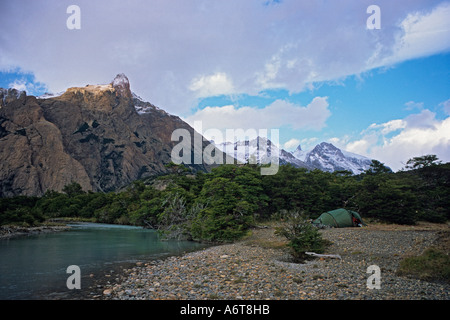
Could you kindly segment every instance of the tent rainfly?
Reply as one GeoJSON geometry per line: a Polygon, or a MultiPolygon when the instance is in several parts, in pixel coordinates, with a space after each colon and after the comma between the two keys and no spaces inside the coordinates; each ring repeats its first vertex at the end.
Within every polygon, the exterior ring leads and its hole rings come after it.
{"type": "Polygon", "coordinates": [[[338,209],[322,213],[317,219],[313,221],[313,225],[324,225],[332,227],[339,227],[337,228],[346,227],[355,227],[365,225],[362,220],[361,216],[357,212],[341,208],[338,209]]]}

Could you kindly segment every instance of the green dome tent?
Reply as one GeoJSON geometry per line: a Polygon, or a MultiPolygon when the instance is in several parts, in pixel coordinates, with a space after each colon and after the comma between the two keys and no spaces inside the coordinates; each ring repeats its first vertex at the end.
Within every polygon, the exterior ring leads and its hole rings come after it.
{"type": "Polygon", "coordinates": [[[342,208],[323,213],[315,220],[313,222],[314,225],[324,225],[334,227],[354,227],[364,225],[361,216],[357,212],[349,210],[343,209],[342,208]]]}

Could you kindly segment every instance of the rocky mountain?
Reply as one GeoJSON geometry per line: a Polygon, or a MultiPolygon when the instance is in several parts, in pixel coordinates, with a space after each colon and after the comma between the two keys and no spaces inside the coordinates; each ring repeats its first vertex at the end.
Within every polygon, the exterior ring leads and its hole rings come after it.
{"type": "Polygon", "coordinates": [[[329,143],[323,142],[317,145],[311,151],[303,151],[299,145],[293,153],[278,148],[268,140],[264,138],[258,137],[252,140],[235,142],[232,149],[229,142],[217,144],[217,148],[244,163],[252,159],[256,163],[267,163],[271,161],[265,156],[261,156],[260,154],[279,154],[279,164],[291,164],[296,167],[303,168],[310,170],[318,169],[330,172],[341,170],[346,170],[350,171],[354,174],[359,174],[370,167],[372,160],[363,156],[351,153],[340,149],[329,143]],[[261,143],[262,147],[258,149],[261,143]],[[234,150],[232,153],[228,150],[234,150]],[[258,150],[264,150],[262,153],[258,150]]]}
{"type": "Polygon", "coordinates": [[[257,137],[256,139],[235,142],[231,147],[232,142],[227,142],[216,144],[216,147],[223,152],[234,158],[241,163],[261,163],[266,164],[271,162],[271,156],[278,156],[280,165],[291,163],[296,167],[308,168],[306,169],[315,169],[303,161],[295,157],[291,153],[279,148],[268,139],[263,137],[257,137]]]}
{"type": "Polygon", "coordinates": [[[322,142],[314,147],[311,151],[305,152],[301,150],[300,146],[294,151],[293,155],[297,158],[314,167],[323,171],[333,172],[334,171],[345,170],[350,171],[354,174],[359,174],[370,168],[372,161],[372,159],[342,150],[327,142],[322,142]]]}
{"type": "MultiPolygon", "coordinates": [[[[48,94],[40,97],[28,96],[26,92],[13,89],[0,89],[0,198],[18,195],[42,195],[48,190],[61,191],[64,186],[74,181],[79,183],[84,190],[101,191],[115,190],[126,185],[135,180],[170,170],[165,165],[170,163],[172,147],[179,141],[171,141],[172,132],[176,129],[187,129],[193,138],[194,130],[178,117],[171,115],[148,102],[143,101],[131,91],[129,81],[125,75],[119,74],[110,84],[68,88],[65,92],[54,95],[48,94]]],[[[189,166],[194,170],[210,170],[209,166],[203,162],[195,165],[193,160],[189,166]]],[[[194,157],[195,148],[191,148],[191,158],[194,157]]],[[[211,144],[205,140],[201,147],[211,144]]]]}

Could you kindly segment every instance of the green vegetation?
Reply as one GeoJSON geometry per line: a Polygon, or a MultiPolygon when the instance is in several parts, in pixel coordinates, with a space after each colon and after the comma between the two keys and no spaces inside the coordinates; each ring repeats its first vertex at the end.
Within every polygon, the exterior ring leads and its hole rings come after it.
{"type": "Polygon", "coordinates": [[[400,275],[408,275],[416,277],[423,280],[441,280],[450,283],[450,256],[445,252],[436,248],[429,248],[421,256],[408,257],[401,261],[399,268],[397,272],[400,275]]]}
{"type": "Polygon", "coordinates": [[[296,262],[302,262],[310,257],[305,253],[308,252],[323,253],[326,247],[329,243],[323,239],[317,228],[311,224],[308,218],[303,214],[296,211],[292,212],[283,213],[283,219],[285,222],[282,227],[277,228],[276,233],[285,237],[289,240],[288,246],[290,247],[292,256],[296,262]]]}
{"type": "MultiPolygon", "coordinates": [[[[374,161],[371,168],[364,173],[357,176],[345,171],[330,173],[317,170],[311,171],[295,168],[289,165],[281,166],[277,175],[262,176],[258,165],[223,165],[213,169],[211,173],[193,173],[186,167],[173,164],[167,165],[171,173],[145,180],[136,181],[120,192],[101,193],[85,192],[76,181],[68,185],[61,192],[49,191],[41,197],[17,197],[0,199],[0,225],[11,224],[30,226],[37,225],[47,219],[62,218],[78,218],[105,223],[128,224],[152,227],[160,231],[163,236],[170,238],[217,242],[233,241],[246,235],[250,227],[259,221],[274,220],[281,212],[299,211],[308,219],[315,219],[323,212],[339,208],[345,208],[359,212],[362,217],[389,223],[412,224],[420,220],[435,222],[446,222],[450,217],[450,163],[440,164],[434,156],[412,158],[407,164],[411,170],[394,173],[378,161],[374,161]]],[[[299,246],[294,238],[290,239],[292,248],[299,246]]],[[[314,232],[307,230],[306,235],[314,232]]]]}
{"type": "Polygon", "coordinates": [[[397,270],[397,274],[409,276],[427,281],[442,281],[450,284],[450,231],[444,231],[439,233],[439,237],[435,243],[421,254],[417,256],[410,256],[405,258],[401,261],[397,270]]]}

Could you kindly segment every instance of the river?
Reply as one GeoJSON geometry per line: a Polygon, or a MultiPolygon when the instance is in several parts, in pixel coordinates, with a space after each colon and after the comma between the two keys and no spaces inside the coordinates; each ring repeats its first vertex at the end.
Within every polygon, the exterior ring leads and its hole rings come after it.
{"type": "Polygon", "coordinates": [[[114,275],[125,267],[134,265],[139,261],[147,261],[153,259],[159,259],[200,249],[206,246],[199,243],[188,241],[161,241],[156,231],[139,227],[89,223],[70,224],[71,228],[67,231],[26,236],[0,240],[0,300],[68,299],[72,299],[84,296],[92,285],[94,280],[103,277],[107,273],[114,275]],[[68,289],[66,282],[73,273],[67,273],[67,268],[72,265],[79,266],[81,288],[68,289]]]}

